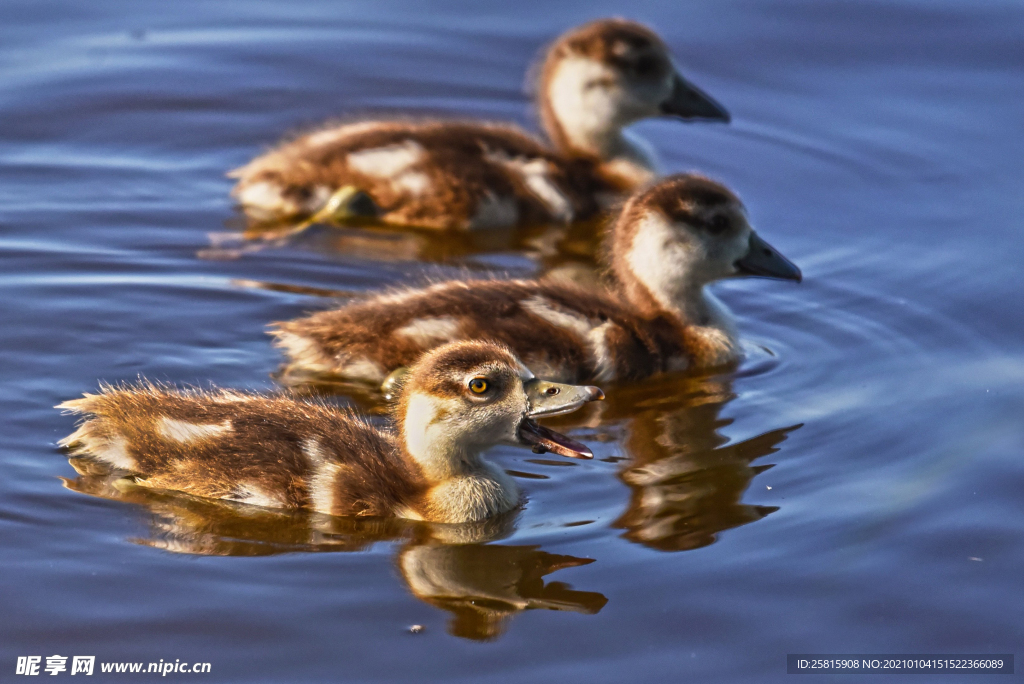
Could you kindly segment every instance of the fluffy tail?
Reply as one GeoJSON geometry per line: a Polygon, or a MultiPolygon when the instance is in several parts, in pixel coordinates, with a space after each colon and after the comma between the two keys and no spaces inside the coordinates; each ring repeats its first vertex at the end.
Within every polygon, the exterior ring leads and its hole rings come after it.
{"type": "Polygon", "coordinates": [[[83,421],[74,432],[58,442],[59,446],[72,450],[80,455],[89,457],[113,469],[132,471],[136,468],[135,459],[131,456],[127,438],[117,429],[116,420],[113,415],[117,412],[116,390],[107,388],[99,395],[87,394],[81,398],[64,402],[56,407],[69,412],[94,416],[83,421]]]}

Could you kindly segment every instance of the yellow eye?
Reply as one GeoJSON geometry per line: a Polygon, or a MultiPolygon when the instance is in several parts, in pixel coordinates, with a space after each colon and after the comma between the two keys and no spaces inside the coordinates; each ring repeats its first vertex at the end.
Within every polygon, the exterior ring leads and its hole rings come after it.
{"type": "Polygon", "coordinates": [[[477,377],[479,378],[474,378],[469,381],[468,386],[471,391],[476,394],[483,394],[488,390],[489,384],[486,379],[477,377]]]}

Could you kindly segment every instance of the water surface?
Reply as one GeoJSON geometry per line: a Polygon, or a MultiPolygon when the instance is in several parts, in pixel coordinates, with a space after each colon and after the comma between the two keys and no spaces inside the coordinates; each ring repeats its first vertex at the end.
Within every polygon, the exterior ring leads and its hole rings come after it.
{"type": "Polygon", "coordinates": [[[783,679],[789,652],[1012,652],[1022,642],[1024,331],[1020,297],[1024,68],[1024,10],[1017,2],[933,1],[597,3],[162,2],[6,2],[0,9],[0,379],[4,439],[0,445],[0,668],[10,675],[17,655],[96,655],[99,661],[189,660],[212,663],[211,681],[722,681],[783,679]],[[241,243],[224,175],[285,133],[334,116],[397,111],[514,120],[533,128],[522,74],[545,41],[586,18],[627,13],[658,28],[692,80],[731,109],[731,126],[652,121],[635,127],[656,146],[667,171],[700,169],[737,189],[762,235],[803,268],[803,285],[741,279],[714,287],[737,315],[749,359],[736,371],[614,387],[606,405],[559,424],[595,448],[595,461],[572,462],[508,448],[493,453],[529,494],[525,511],[445,538],[402,523],[377,524],[225,509],[190,499],[124,494],[100,478],[79,478],[54,444],[74,423],[50,407],[106,381],[136,378],[270,390],[280,359],[264,335],[265,324],[329,305],[323,291],[352,292],[488,268],[518,275],[586,265],[592,244],[583,233],[554,243],[547,233],[462,240],[320,228],[279,244],[241,243]]]}

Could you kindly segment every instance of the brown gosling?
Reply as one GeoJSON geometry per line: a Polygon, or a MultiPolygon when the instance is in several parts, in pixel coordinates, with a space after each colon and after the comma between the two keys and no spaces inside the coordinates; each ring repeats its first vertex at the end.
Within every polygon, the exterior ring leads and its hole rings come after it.
{"type": "Polygon", "coordinates": [[[439,229],[507,228],[540,223],[563,223],[590,218],[619,193],[630,190],[655,178],[656,159],[648,145],[623,129],[644,118],[672,115],[686,119],[730,120],[727,111],[681,76],[665,43],[647,27],[624,19],[603,19],[580,26],[561,36],[548,50],[539,71],[536,100],[541,122],[550,145],[510,124],[433,120],[417,121],[385,120],[352,122],[323,128],[285,143],[228,174],[239,180],[232,193],[250,219],[259,222],[280,222],[345,211],[332,198],[373,200],[358,211],[377,211],[383,223],[439,229]]]}
{"type": "Polygon", "coordinates": [[[632,196],[605,239],[611,274],[608,290],[600,291],[554,280],[460,280],[374,295],[333,310],[274,325],[275,344],[291,358],[291,370],[339,375],[354,380],[378,383],[396,369],[407,365],[427,349],[459,339],[489,339],[505,344],[541,377],[562,382],[602,382],[635,380],[659,373],[694,367],[711,367],[739,360],[742,352],[727,309],[703,287],[718,279],[748,274],[800,281],[801,271],[758,236],[751,227],[739,199],[724,186],[697,175],[676,175],[632,196]]]}
{"type": "Polygon", "coordinates": [[[179,391],[147,384],[109,389],[58,405],[62,409],[90,416],[60,444],[95,465],[126,473],[126,484],[272,508],[311,509],[329,515],[386,516],[451,523],[479,521],[518,507],[521,496],[512,478],[482,455],[485,450],[498,444],[516,444],[579,458],[593,458],[587,447],[539,425],[534,418],[573,411],[589,401],[604,398],[599,389],[540,382],[507,348],[487,342],[457,342],[431,351],[412,367],[395,411],[396,433],[378,429],[350,411],[285,396],[264,396],[228,391],[179,391]]]}

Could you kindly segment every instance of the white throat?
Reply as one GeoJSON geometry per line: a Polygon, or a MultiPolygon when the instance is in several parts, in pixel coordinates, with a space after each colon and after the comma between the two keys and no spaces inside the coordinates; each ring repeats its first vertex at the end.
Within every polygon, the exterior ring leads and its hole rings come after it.
{"type": "Polygon", "coordinates": [[[685,245],[680,243],[668,219],[659,213],[653,212],[641,219],[625,259],[634,277],[645,287],[664,310],[675,314],[688,323],[702,324],[712,318],[709,303],[703,292],[704,280],[700,278],[701,265],[706,257],[699,245],[685,245]]]}
{"type": "Polygon", "coordinates": [[[437,419],[439,411],[446,411],[443,400],[414,392],[409,398],[403,425],[403,435],[407,452],[421,467],[426,478],[432,485],[429,496],[435,519],[442,521],[462,522],[480,520],[512,509],[518,504],[519,494],[514,481],[498,467],[483,458],[475,439],[471,444],[455,438],[455,434],[463,436],[481,432],[453,425],[450,417],[443,421],[437,419]]]}
{"type": "Polygon", "coordinates": [[[438,410],[444,408],[436,398],[420,393],[413,393],[409,398],[402,431],[407,453],[420,465],[429,480],[437,482],[473,472],[483,467],[483,460],[478,451],[455,436],[451,426],[437,418],[438,410]]]}
{"type": "Polygon", "coordinates": [[[557,65],[547,86],[546,96],[555,118],[572,149],[589,154],[603,161],[616,164],[631,170],[633,175],[642,174],[652,177],[656,164],[651,148],[638,139],[624,133],[623,128],[641,118],[620,91],[598,85],[605,82],[614,82],[614,75],[605,65],[585,57],[568,57],[557,65]]]}

